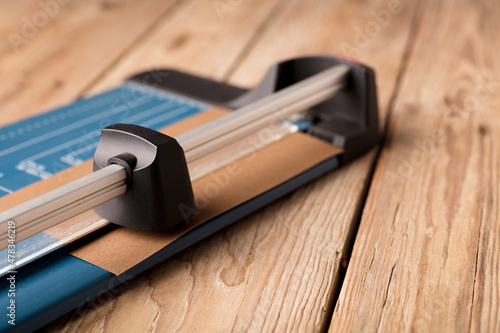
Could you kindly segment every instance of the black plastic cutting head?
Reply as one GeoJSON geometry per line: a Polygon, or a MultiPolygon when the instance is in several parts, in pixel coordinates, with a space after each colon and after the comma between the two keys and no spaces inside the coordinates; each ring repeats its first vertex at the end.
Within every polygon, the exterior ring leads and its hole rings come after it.
{"type": "Polygon", "coordinates": [[[94,172],[111,164],[121,164],[127,169],[127,189],[126,193],[95,208],[96,212],[102,217],[116,224],[127,227],[146,230],[164,230],[186,221],[189,217],[184,207],[195,207],[194,198],[183,149],[175,139],[156,131],[139,126],[124,124],[115,124],[103,129],[99,143],[94,156],[94,172]]]}

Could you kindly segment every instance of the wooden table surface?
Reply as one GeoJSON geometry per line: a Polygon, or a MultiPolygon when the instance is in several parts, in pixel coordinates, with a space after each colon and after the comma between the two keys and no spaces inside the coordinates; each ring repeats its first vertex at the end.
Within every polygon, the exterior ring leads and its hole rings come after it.
{"type": "Polygon", "coordinates": [[[243,86],[253,87],[271,64],[287,58],[312,54],[342,54],[354,57],[376,69],[380,109],[384,138],[380,147],[350,165],[329,174],[191,248],[132,280],[118,296],[92,303],[85,311],[74,311],[45,327],[46,331],[94,332],[197,331],[211,332],[414,331],[500,332],[500,111],[500,6],[497,0],[412,1],[408,0],[213,0],[124,0],[1,0],[0,7],[0,123],[5,124],[119,84],[133,72],[167,66],[243,86]]]}

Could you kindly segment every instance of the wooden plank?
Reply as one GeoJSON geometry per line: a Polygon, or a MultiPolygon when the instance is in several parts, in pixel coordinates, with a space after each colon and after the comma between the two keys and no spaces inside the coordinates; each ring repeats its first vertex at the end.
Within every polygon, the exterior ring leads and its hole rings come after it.
{"type": "Polygon", "coordinates": [[[8,21],[13,22],[0,31],[5,34],[1,40],[8,40],[12,33],[20,37],[20,42],[13,47],[9,44],[0,47],[0,99],[1,111],[0,122],[4,124],[73,100],[107,68],[114,62],[160,18],[164,16],[176,0],[158,2],[153,0],[139,1],[126,0],[121,2],[92,0],[86,1],[49,0],[35,2],[27,7],[23,2],[9,3],[11,11],[1,11],[0,16],[10,16],[8,21]]]}
{"type": "Polygon", "coordinates": [[[133,51],[119,62],[95,85],[89,89],[90,94],[116,86],[132,75],[142,71],[163,68],[172,68],[201,76],[205,76],[214,79],[222,79],[246,51],[246,46],[251,43],[260,26],[265,24],[266,20],[273,17],[275,11],[279,11],[280,0],[268,1],[264,4],[258,1],[215,0],[203,3],[192,1],[182,6],[176,14],[163,20],[158,26],[154,33],[148,35],[142,42],[135,46],[133,51]]]}
{"type": "Polygon", "coordinates": [[[471,331],[498,332],[500,328],[500,220],[499,216],[500,124],[500,61],[498,57],[500,44],[496,36],[500,28],[498,3],[492,0],[475,1],[455,0],[443,2],[428,1],[419,2],[418,29],[408,68],[395,104],[386,142],[376,169],[346,277],[332,321],[330,332],[367,331],[456,332],[471,331]]]}
{"type": "MultiPolygon", "coordinates": [[[[373,153],[338,172],[329,175],[244,220],[131,281],[123,293],[117,297],[92,303],[89,308],[71,314],[50,326],[47,330],[90,331],[96,330],[221,331],[316,331],[327,328],[341,260],[356,224],[356,216],[373,160],[373,153]]],[[[122,59],[92,91],[112,86],[137,69],[154,66],[173,66],[199,74],[228,79],[237,84],[253,85],[261,78],[268,66],[284,58],[307,54],[341,52],[341,42],[355,46],[355,33],[347,22],[362,26],[374,19],[370,11],[386,9],[387,3],[381,0],[360,7],[349,2],[304,1],[282,2],[275,12],[268,3],[248,0],[240,3],[223,22],[209,17],[213,12],[200,5],[184,8],[184,16],[170,18],[128,56],[122,59]],[[210,26],[209,47],[200,49],[199,41],[206,39],[206,26],[210,26]],[[174,40],[183,40],[182,47],[165,50],[164,45],[171,45],[174,40]],[[248,30],[261,32],[256,41],[249,38],[248,30]],[[230,45],[246,45],[248,49],[233,51],[230,45]],[[246,60],[241,65],[234,63],[242,52],[246,60]],[[263,20],[262,7],[267,8],[267,21],[263,20]],[[245,36],[247,44],[240,43],[240,36],[245,36]],[[237,68],[235,76],[230,74],[237,68]]],[[[382,29],[365,45],[356,49],[356,56],[376,68],[379,74],[381,109],[386,110],[393,92],[409,34],[413,5],[408,5],[401,13],[391,16],[391,28],[382,29]],[[392,61],[386,61],[389,53],[392,61]]]]}
{"type": "Polygon", "coordinates": [[[36,0],[29,0],[21,2],[14,0],[5,0],[0,2],[0,13],[9,13],[9,15],[2,15],[2,23],[0,26],[0,35],[2,38],[0,41],[0,55],[4,52],[10,52],[17,44],[17,35],[22,34],[23,25],[25,21],[25,17],[28,18],[32,17],[35,12],[40,9],[40,8],[36,0]]]}

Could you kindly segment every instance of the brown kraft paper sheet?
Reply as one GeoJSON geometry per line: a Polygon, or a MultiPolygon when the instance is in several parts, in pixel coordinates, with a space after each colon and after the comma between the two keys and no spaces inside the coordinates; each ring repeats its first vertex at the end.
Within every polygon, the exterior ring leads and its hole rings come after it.
{"type": "MultiPolygon", "coordinates": [[[[197,212],[191,219],[189,225],[176,231],[154,232],[142,231],[119,227],[93,240],[71,253],[73,255],[117,275],[122,273],[146,259],[200,224],[250,199],[263,193],[303,172],[327,159],[340,154],[342,150],[323,141],[302,133],[294,133],[249,155],[229,164],[214,172],[193,182],[193,190],[196,198],[197,212]]],[[[92,163],[88,161],[78,166],[64,171],[46,180],[38,182],[0,199],[0,207],[9,207],[76,179],[90,172],[92,163]]],[[[211,109],[165,128],[162,132],[171,136],[175,136],[221,116],[229,112],[218,109],[211,109]]],[[[71,226],[78,218],[91,222],[102,219],[92,211],[88,211],[45,232],[61,240],[71,230],[71,226]]]]}

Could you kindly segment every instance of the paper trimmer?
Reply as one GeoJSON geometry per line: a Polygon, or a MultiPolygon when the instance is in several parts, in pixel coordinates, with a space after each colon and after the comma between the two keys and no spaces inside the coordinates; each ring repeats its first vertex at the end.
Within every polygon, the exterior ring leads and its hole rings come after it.
{"type": "MultiPolygon", "coordinates": [[[[378,142],[377,104],[374,71],[362,64],[334,57],[319,56],[288,60],[272,67],[258,86],[250,91],[172,70],[157,70],[136,75],[117,88],[41,115],[0,128],[0,155],[2,159],[0,188],[6,195],[1,199],[0,230],[1,259],[0,273],[5,275],[13,271],[16,279],[16,326],[1,323],[0,328],[24,331],[36,329],[67,312],[112,290],[134,276],[319,176],[348,162],[366,152],[378,142]],[[258,151],[273,151],[278,143],[299,136],[338,147],[338,153],[314,164],[286,179],[282,179],[271,188],[263,187],[248,198],[194,226],[189,224],[198,213],[200,204],[197,181],[258,151]],[[135,229],[162,231],[175,230],[179,237],[126,270],[117,274],[75,257],[70,253],[117,226],[135,229]],[[57,177],[93,157],[93,173],[23,202],[18,202],[19,194],[57,177]],[[158,132],[166,126],[201,116],[213,107],[233,111],[173,137],[158,132]],[[74,223],[64,237],[53,237],[47,230],[92,208],[101,218],[93,222],[74,223]],[[61,282],[57,287],[49,285],[54,279],[61,282]],[[9,244],[15,255],[9,257],[9,244]]],[[[7,295],[11,284],[6,281],[0,298],[7,306],[12,298],[7,295]]]]}

